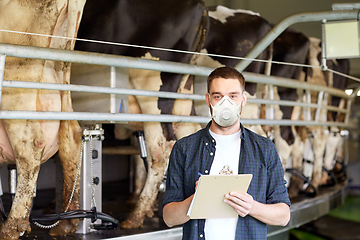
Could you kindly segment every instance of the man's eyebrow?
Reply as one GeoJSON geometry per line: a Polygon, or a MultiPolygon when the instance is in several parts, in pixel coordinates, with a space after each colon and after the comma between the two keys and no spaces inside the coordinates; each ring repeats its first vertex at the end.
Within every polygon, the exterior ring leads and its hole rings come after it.
{"type": "MultiPolygon", "coordinates": [[[[213,92],[209,94],[214,95],[218,95],[216,94],[220,95],[223,95],[223,93],[219,92],[213,92]]],[[[240,92],[238,91],[234,91],[232,92],[227,93],[229,94],[240,94],[240,92]]]]}

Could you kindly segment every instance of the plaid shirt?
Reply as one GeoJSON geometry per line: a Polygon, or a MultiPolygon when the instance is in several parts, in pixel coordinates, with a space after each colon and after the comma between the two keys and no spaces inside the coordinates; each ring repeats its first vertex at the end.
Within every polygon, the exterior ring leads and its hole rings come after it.
{"type": "MultiPolygon", "coordinates": [[[[283,168],[274,144],[269,140],[245,128],[241,125],[241,148],[240,153],[238,174],[253,174],[253,178],[249,187],[248,192],[255,200],[261,203],[271,204],[284,202],[290,206],[290,202],[285,184],[283,168]]],[[[170,155],[166,186],[166,190],[163,201],[163,206],[171,202],[177,202],[182,201],[195,193],[195,183],[198,179],[198,171],[202,174],[209,174],[211,165],[214,159],[216,142],[209,133],[210,122],[207,127],[201,130],[196,133],[178,140],[175,144],[170,155]]],[[[236,239],[266,239],[267,235],[267,228],[266,224],[248,215],[243,218],[239,216],[236,232],[236,239]]],[[[204,229],[205,219],[194,219],[183,224],[183,239],[205,239],[204,229]]]]}

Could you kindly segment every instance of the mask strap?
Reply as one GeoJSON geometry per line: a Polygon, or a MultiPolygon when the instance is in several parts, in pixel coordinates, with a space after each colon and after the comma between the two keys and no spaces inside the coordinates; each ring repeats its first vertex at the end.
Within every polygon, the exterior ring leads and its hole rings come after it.
{"type": "Polygon", "coordinates": [[[209,102],[212,109],[215,107],[211,104],[211,102],[210,95],[211,94],[207,93],[209,97],[209,102]]]}

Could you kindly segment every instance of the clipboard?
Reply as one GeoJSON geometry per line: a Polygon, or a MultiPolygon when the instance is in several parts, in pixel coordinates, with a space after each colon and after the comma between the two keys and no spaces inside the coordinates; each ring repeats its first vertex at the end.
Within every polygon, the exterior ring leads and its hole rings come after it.
{"type": "Polygon", "coordinates": [[[244,194],[246,193],[249,186],[252,178],[252,174],[240,174],[238,175],[202,175],[199,180],[198,186],[188,211],[187,214],[191,219],[200,219],[223,218],[237,218],[238,215],[231,206],[223,202],[225,195],[232,191],[237,192],[244,194]]]}

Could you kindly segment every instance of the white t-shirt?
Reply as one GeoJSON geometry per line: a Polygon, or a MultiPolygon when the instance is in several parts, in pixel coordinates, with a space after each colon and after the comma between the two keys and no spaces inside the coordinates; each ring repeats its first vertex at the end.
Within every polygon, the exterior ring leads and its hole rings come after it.
{"type": "MultiPolygon", "coordinates": [[[[214,160],[211,167],[210,171],[210,175],[219,175],[220,171],[227,165],[234,175],[238,174],[238,170],[240,149],[240,131],[234,134],[228,135],[220,135],[213,133],[211,130],[210,133],[216,141],[216,150],[214,160]]],[[[206,219],[205,224],[205,236],[206,240],[234,240],[235,238],[236,229],[238,218],[223,218],[221,219],[206,219]]]]}

